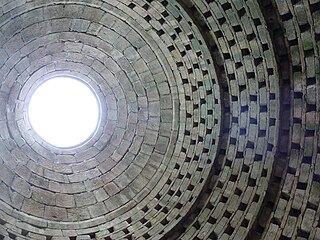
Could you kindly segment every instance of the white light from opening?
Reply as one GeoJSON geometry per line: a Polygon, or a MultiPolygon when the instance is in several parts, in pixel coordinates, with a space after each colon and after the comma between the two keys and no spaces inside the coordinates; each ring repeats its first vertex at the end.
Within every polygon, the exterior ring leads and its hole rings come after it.
{"type": "Polygon", "coordinates": [[[99,103],[94,93],[88,85],[76,79],[68,77],[57,77],[46,81],[37,88],[31,97],[28,109],[28,114],[30,123],[35,132],[44,140],[48,143],[56,147],[63,148],[68,148],[77,146],[85,142],[92,136],[96,129],[99,121],[99,103]]]}

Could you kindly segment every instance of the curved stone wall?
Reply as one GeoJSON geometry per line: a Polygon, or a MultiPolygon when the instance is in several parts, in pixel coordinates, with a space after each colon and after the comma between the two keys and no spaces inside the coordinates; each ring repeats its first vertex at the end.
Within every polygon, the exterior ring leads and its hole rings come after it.
{"type": "Polygon", "coordinates": [[[0,239],[80,240],[85,239],[170,239],[320,239],[319,214],[320,189],[319,96],[320,58],[320,1],[246,0],[187,0],[169,1],[142,0],[138,1],[76,0],[2,0],[0,4],[0,239]],[[55,148],[38,137],[29,124],[26,109],[32,93],[39,84],[53,76],[71,76],[81,79],[91,86],[98,95],[102,110],[100,124],[94,137],[81,146],[68,149],[55,148]]]}

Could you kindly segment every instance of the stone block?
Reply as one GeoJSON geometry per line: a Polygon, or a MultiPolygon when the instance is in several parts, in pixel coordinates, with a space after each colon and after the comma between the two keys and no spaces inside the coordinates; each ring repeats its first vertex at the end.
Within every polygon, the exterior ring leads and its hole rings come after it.
{"type": "Polygon", "coordinates": [[[26,182],[26,181],[21,178],[17,177],[14,178],[14,179],[11,187],[17,192],[27,198],[30,198],[31,196],[31,191],[30,184],[26,182]]]}
{"type": "Polygon", "coordinates": [[[22,211],[30,214],[31,215],[39,217],[43,217],[44,215],[44,211],[45,205],[37,202],[31,199],[25,199],[22,206],[22,211]]]}
{"type": "Polygon", "coordinates": [[[33,199],[38,202],[47,205],[55,205],[56,203],[55,194],[49,191],[41,189],[36,187],[33,187],[31,188],[32,192],[32,199],[33,199]]]}
{"type": "Polygon", "coordinates": [[[0,180],[4,182],[7,186],[10,186],[12,183],[14,179],[15,175],[6,165],[2,164],[0,166],[0,180]]]}
{"type": "Polygon", "coordinates": [[[65,221],[67,218],[67,212],[65,208],[56,207],[50,206],[45,206],[45,208],[44,217],[51,220],[58,221],[65,221]]]}
{"type": "Polygon", "coordinates": [[[76,202],[76,206],[79,207],[91,205],[96,203],[96,200],[92,192],[84,192],[86,193],[82,193],[74,195],[75,201],[76,202]]]}

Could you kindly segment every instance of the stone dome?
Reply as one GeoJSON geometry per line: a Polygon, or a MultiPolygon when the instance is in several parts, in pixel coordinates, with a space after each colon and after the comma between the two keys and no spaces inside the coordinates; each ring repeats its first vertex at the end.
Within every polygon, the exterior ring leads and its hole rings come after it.
{"type": "Polygon", "coordinates": [[[0,0],[0,240],[80,240],[151,239],[155,240],[246,239],[320,239],[320,136],[319,132],[320,110],[320,0],[314,0],[34,0],[0,0]],[[94,91],[101,106],[99,123],[93,136],[82,144],[69,148],[55,147],[38,136],[29,122],[27,107],[34,92],[45,80],[65,76],[80,79],[94,91]]]}

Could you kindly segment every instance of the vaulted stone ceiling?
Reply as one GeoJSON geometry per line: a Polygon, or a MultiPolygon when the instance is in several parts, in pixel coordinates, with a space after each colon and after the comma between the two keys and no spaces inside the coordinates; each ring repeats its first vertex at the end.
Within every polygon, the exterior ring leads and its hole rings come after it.
{"type": "Polygon", "coordinates": [[[319,207],[320,195],[319,91],[320,7],[320,0],[135,0],[0,0],[0,239],[84,240],[89,239],[183,239],[320,239],[319,207]],[[44,80],[57,75],[66,75],[81,78],[93,87],[102,104],[102,119],[95,136],[84,145],[71,149],[55,148],[41,140],[30,127],[25,110],[34,87],[44,80]]]}

